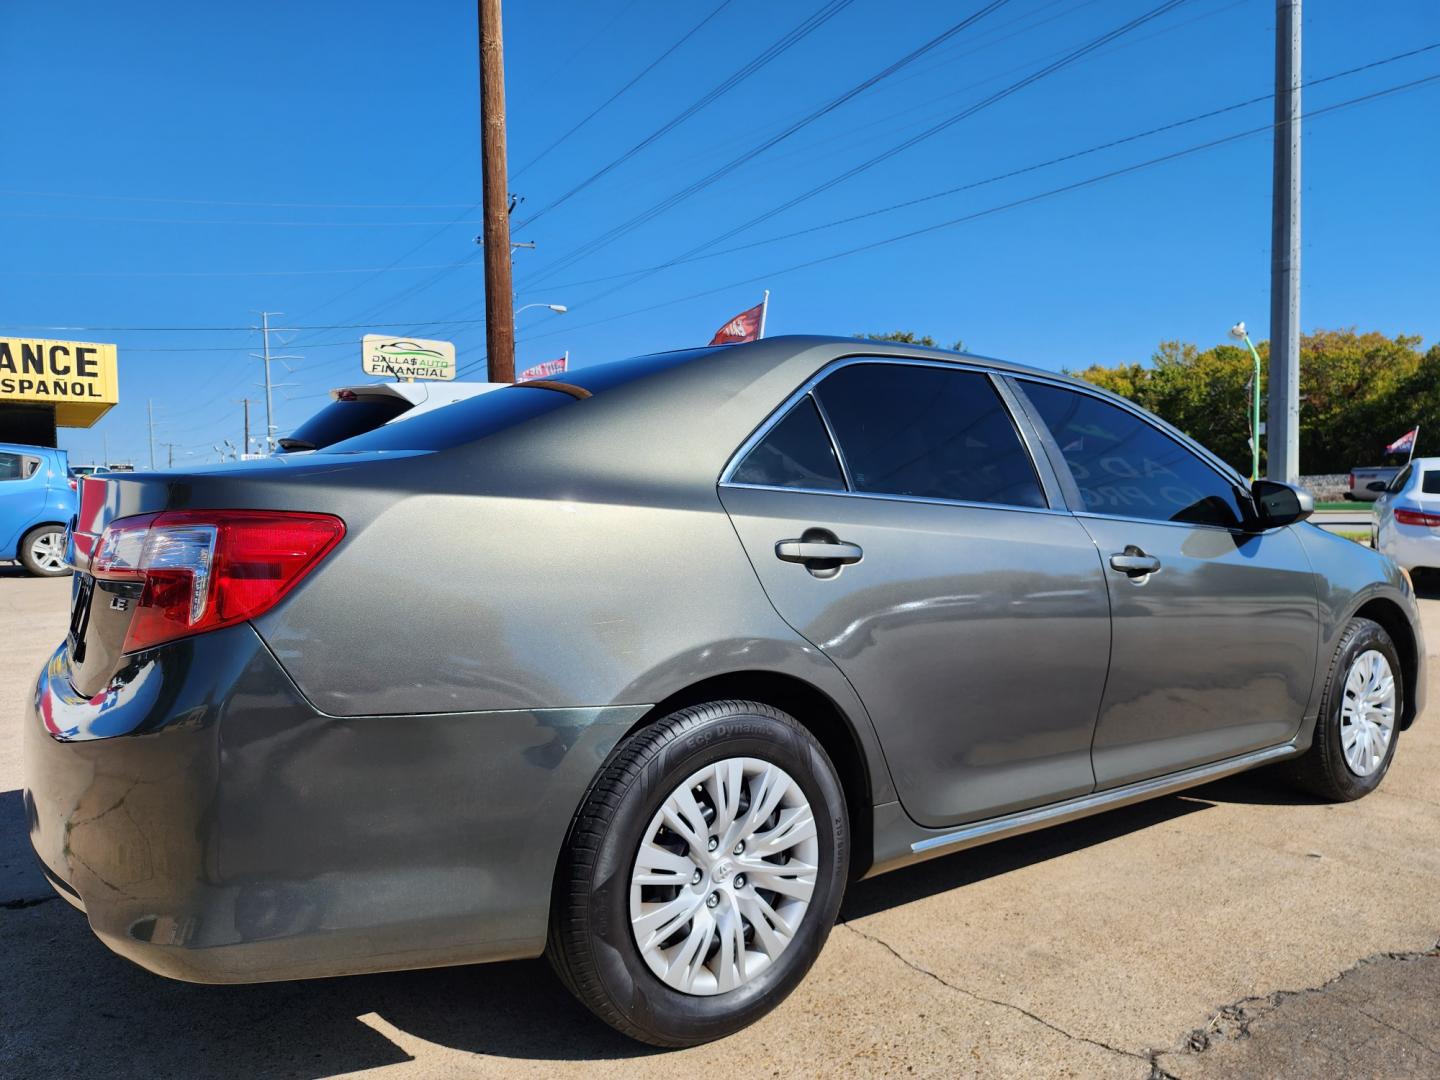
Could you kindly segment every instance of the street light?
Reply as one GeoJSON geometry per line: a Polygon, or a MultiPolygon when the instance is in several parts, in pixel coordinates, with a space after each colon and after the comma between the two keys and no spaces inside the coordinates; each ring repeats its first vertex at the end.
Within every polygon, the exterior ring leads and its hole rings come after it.
{"type": "Polygon", "coordinates": [[[515,315],[517,320],[520,313],[528,309],[540,307],[547,308],[557,314],[565,314],[568,310],[568,306],[561,304],[531,303],[522,306],[515,311],[515,315]]]}
{"type": "Polygon", "coordinates": [[[1254,380],[1252,426],[1252,484],[1258,479],[1260,445],[1261,359],[1248,334],[1244,321],[1240,321],[1231,328],[1229,333],[1232,338],[1244,341],[1251,353],[1254,361],[1254,380]]]}

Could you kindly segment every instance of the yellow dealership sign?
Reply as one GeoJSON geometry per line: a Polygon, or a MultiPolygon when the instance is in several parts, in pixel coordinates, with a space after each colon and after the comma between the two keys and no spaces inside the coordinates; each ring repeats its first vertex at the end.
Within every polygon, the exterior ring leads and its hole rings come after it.
{"type": "Polygon", "coordinates": [[[0,337],[0,402],[51,405],[56,409],[56,425],[64,427],[90,427],[118,401],[117,350],[115,345],[22,338],[0,337]]]}

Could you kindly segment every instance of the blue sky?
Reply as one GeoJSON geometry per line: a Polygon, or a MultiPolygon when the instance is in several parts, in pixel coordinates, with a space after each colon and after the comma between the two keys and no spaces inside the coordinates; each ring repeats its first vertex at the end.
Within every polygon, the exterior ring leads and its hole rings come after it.
{"type": "MultiPolygon", "coordinates": [[[[1007,179],[771,243],[761,242],[990,178],[1269,93],[1273,76],[1273,0],[1189,0],[1079,61],[709,250],[754,245],[633,278],[613,275],[663,264],[866,161],[1154,8],[1161,0],[1010,0],[942,44],[677,204],[574,262],[570,253],[733,161],[986,5],[982,0],[898,4],[853,0],[759,71],[555,209],[529,218],[649,135],[824,6],[820,0],[733,0],[614,102],[534,164],[533,159],[719,7],[719,0],[531,3],[505,9],[512,187],[521,196],[515,238],[538,245],[515,253],[517,303],[566,303],[569,314],[521,313],[519,366],[570,352],[576,365],[701,342],[771,288],[770,333],[912,330],[1047,368],[1144,359],[1162,338],[1213,344],[1238,317],[1263,339],[1268,321],[1270,142],[1264,133],[1001,212],[794,270],[806,262],[1003,205],[1269,123],[1268,101],[1007,179]]],[[[0,8],[0,138],[0,332],[119,343],[122,403],[93,429],[61,432],[74,459],[147,460],[146,400],[154,400],[157,442],[176,444],[177,463],[205,460],[218,439],[240,440],[241,397],[259,398],[255,310],[283,311],[282,325],[310,328],[276,338],[301,359],[277,368],[276,421],[283,433],[321,405],[327,387],[360,380],[358,340],[365,328],[455,340],[463,367],[483,355],[482,277],[477,251],[479,180],[474,4],[457,0],[385,4],[117,5],[84,1],[0,8]]],[[[1310,119],[1305,128],[1303,326],[1373,328],[1439,338],[1440,81],[1310,119]]],[[[1305,78],[1310,80],[1440,42],[1440,7],[1430,0],[1308,5],[1305,78]]],[[[1439,48],[1308,89],[1307,112],[1440,73],[1439,48]]]]}

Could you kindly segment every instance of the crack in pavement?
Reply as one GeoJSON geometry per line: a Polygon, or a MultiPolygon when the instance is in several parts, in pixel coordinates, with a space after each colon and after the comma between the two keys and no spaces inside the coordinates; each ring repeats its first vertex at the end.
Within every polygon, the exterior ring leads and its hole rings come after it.
{"type": "Polygon", "coordinates": [[[1155,1051],[1145,1054],[1124,1049],[1087,1036],[1074,1034],[1017,1004],[987,997],[969,989],[955,984],[907,957],[885,940],[859,929],[847,921],[837,924],[864,939],[882,947],[904,965],[949,989],[977,1001],[1016,1012],[1069,1040],[1083,1042],[1111,1053],[1142,1062],[1150,1066],[1151,1070],[1147,1080],[1179,1080],[1160,1067],[1157,1060],[1162,1051],[1155,1051]]]}
{"type": "MultiPolygon", "coordinates": [[[[1411,952],[1381,952],[1362,958],[1319,985],[1295,990],[1277,990],[1266,994],[1248,996],[1218,1008],[1206,1025],[1192,1030],[1177,1049],[1155,1052],[1156,1062],[1162,1057],[1191,1057],[1200,1055],[1220,1043],[1243,1040],[1252,1037],[1251,1027],[1296,999],[1326,993],[1342,980],[1366,965],[1388,960],[1404,962],[1440,959],[1440,940],[1430,949],[1411,952]]],[[[1374,1022],[1407,1038],[1432,1054],[1440,1056],[1440,1051],[1415,1035],[1355,1006],[1356,1010],[1374,1022]]]]}

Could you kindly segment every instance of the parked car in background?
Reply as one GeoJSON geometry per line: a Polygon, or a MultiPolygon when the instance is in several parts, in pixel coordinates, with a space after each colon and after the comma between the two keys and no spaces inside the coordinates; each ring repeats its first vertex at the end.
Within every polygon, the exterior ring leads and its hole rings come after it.
{"type": "Polygon", "coordinates": [[[1349,490],[1344,493],[1344,498],[1349,501],[1375,501],[1386,489],[1389,484],[1401,470],[1401,466],[1354,467],[1349,474],[1349,490]]]}
{"type": "Polygon", "coordinates": [[[90,465],[73,465],[69,466],[69,472],[72,477],[77,477],[95,474],[93,473],[104,471],[105,467],[101,465],[88,464],[90,465]]]}
{"type": "Polygon", "coordinates": [[[319,449],[388,424],[413,418],[461,400],[498,389],[509,384],[459,381],[422,381],[366,384],[336,388],[329,391],[331,402],[285,437],[278,440],[279,452],[286,453],[319,449]]]}
{"type": "Polygon", "coordinates": [[[1131,402],[1053,372],[911,346],[849,339],[780,337],[583,367],[557,380],[504,387],[309,453],[186,471],[85,478],[76,530],[72,632],[41,673],[26,726],[26,806],[32,842],[50,879],[112,950],[170,978],[230,984],[548,955],[563,982],[602,1019],[633,1038],[672,1047],[718,1039],[758,1019],[795,989],[821,950],[850,881],[1272,763],[1326,800],[1355,800],[1376,789],[1423,701],[1425,649],[1411,585],[1392,560],[1308,524],[1310,495],[1268,479],[1249,484],[1215,456],[1131,402]]]}
{"type": "Polygon", "coordinates": [[[1377,500],[1372,528],[1372,540],[1374,548],[1390,557],[1407,570],[1418,571],[1440,569],[1440,458],[1415,458],[1400,470],[1377,500]]]}
{"type": "Polygon", "coordinates": [[[19,444],[0,443],[0,561],[19,561],[28,573],[37,576],[62,576],[71,572],[64,561],[66,529],[76,509],[75,480],[70,477],[65,450],[19,444]]]}

